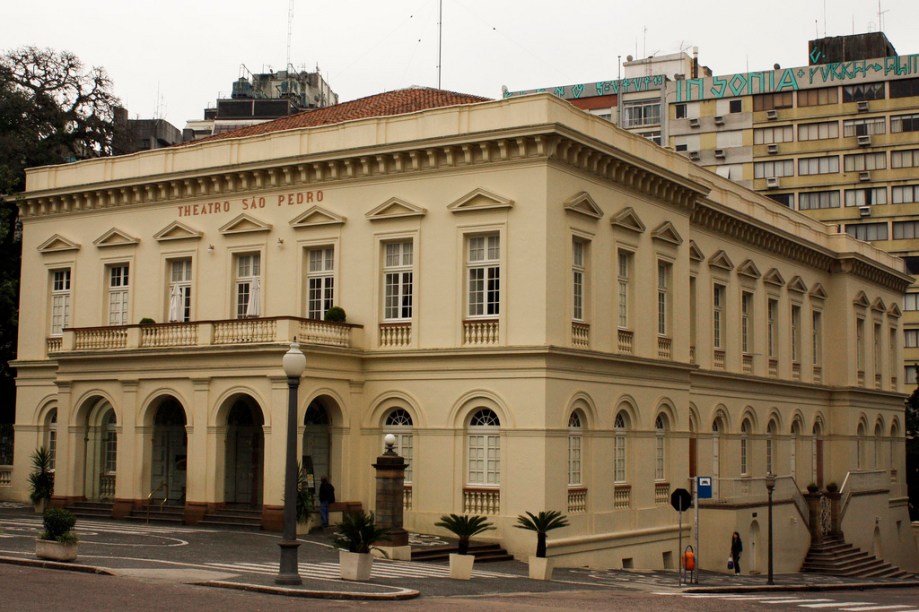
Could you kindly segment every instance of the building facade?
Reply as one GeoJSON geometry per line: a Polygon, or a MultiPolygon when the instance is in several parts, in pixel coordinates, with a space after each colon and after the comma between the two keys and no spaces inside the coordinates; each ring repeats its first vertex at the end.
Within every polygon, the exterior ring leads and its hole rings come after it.
{"type": "Polygon", "coordinates": [[[719,569],[732,531],[739,530],[748,544],[750,570],[765,568],[765,474],[776,474],[777,571],[797,571],[807,551],[809,522],[801,493],[808,484],[840,483],[845,501],[841,524],[849,541],[907,568],[917,565],[905,500],[901,298],[911,280],[897,258],[797,213],[546,94],[494,101],[433,90],[410,88],[301,115],[192,145],[30,171],[20,205],[23,221],[23,277],[15,456],[7,496],[26,500],[29,453],[43,444],[55,452],[57,504],[89,499],[108,501],[117,517],[145,508],[153,491],[183,507],[188,523],[228,505],[258,508],[268,529],[280,524],[287,387],[280,359],[295,337],[308,356],[297,413],[298,455],[314,476],[329,474],[340,499],[374,508],[373,462],[390,432],[409,463],[404,502],[407,529],[430,533],[445,512],[486,514],[498,527],[490,535],[520,557],[533,549],[532,536],[511,527],[523,511],[561,510],[572,523],[550,541],[550,554],[568,566],[676,568],[680,530],[669,496],[699,474],[713,477],[715,499],[700,509],[704,568],[719,569]],[[347,311],[344,325],[320,320],[333,304],[347,311]]]}

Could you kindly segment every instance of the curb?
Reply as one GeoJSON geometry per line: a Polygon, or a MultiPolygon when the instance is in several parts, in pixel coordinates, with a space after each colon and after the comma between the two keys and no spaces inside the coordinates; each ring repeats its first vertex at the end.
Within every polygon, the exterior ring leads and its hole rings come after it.
{"type": "Polygon", "coordinates": [[[889,588],[906,588],[919,587],[919,581],[911,580],[912,581],[889,582],[859,582],[832,584],[803,583],[782,585],[721,586],[703,587],[693,587],[681,589],[683,593],[733,593],[756,592],[820,591],[857,590],[867,590],[889,588]]]}
{"type": "Polygon", "coordinates": [[[205,581],[190,584],[201,586],[240,590],[291,597],[338,600],[355,600],[388,601],[407,600],[421,596],[419,591],[408,589],[401,589],[393,593],[363,593],[352,591],[321,591],[268,586],[234,582],[218,581],[205,581]]]}
{"type": "Polygon", "coordinates": [[[9,564],[27,566],[48,569],[71,571],[83,573],[114,576],[116,573],[104,568],[93,566],[70,563],[33,559],[9,557],[0,557],[0,562],[9,564]]]}

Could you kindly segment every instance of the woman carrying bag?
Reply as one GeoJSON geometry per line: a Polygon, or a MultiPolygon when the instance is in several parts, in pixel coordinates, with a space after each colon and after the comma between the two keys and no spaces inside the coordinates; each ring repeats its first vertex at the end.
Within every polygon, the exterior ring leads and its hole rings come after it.
{"type": "Polygon", "coordinates": [[[739,575],[741,573],[740,566],[740,559],[743,548],[741,539],[738,532],[735,531],[732,536],[730,554],[728,562],[728,570],[733,568],[735,575],[739,575]]]}

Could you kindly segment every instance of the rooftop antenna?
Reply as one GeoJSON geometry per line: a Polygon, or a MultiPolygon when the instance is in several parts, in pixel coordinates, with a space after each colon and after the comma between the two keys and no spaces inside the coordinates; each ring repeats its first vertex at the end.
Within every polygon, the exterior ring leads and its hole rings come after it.
{"type": "Polygon", "coordinates": [[[442,16],[443,0],[439,0],[438,30],[438,49],[437,78],[437,88],[441,89],[442,58],[442,16]]]}
{"type": "Polygon", "coordinates": [[[881,0],[878,0],[878,31],[883,33],[884,29],[883,20],[883,15],[889,11],[881,9],[881,0]]]}
{"type": "Polygon", "coordinates": [[[290,96],[291,92],[291,77],[290,73],[291,59],[292,26],[294,15],[294,0],[289,0],[288,22],[287,41],[285,70],[287,79],[287,95],[290,96]]]}
{"type": "Polygon", "coordinates": [[[827,35],[826,14],[826,0],[824,0],[823,4],[824,14],[824,37],[828,36],[827,35]]]}

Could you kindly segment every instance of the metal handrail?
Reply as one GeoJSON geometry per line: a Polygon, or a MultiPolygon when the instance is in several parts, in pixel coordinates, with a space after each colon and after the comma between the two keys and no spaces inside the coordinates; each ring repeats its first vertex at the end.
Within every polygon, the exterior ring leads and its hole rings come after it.
{"type": "MultiPolygon", "coordinates": [[[[161,489],[165,489],[167,484],[166,481],[161,481],[160,485],[150,493],[147,497],[147,503],[146,510],[147,508],[146,522],[149,526],[150,510],[151,503],[155,494],[161,489]]],[[[160,504],[160,511],[162,511],[165,505],[168,500],[168,489],[166,495],[160,504]]]]}

